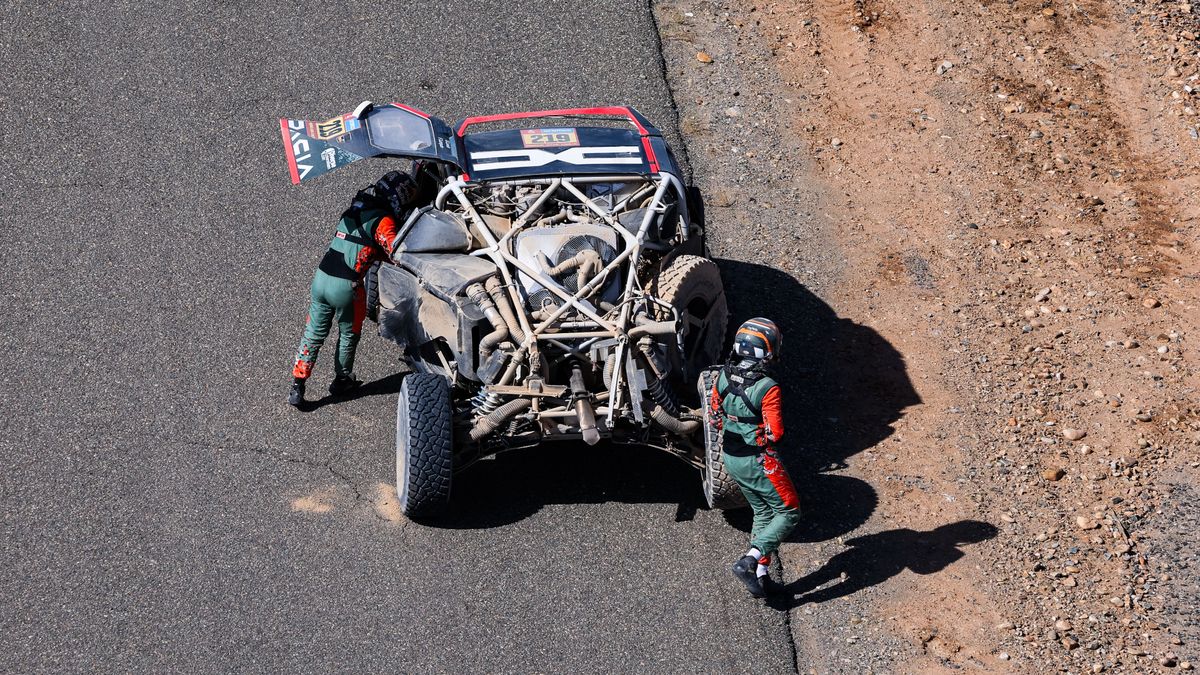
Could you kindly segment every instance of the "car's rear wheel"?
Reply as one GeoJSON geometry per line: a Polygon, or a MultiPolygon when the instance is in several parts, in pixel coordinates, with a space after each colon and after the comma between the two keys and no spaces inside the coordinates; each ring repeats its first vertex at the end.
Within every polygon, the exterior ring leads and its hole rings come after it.
{"type": "Polygon", "coordinates": [[[453,467],[453,433],[451,399],[448,381],[435,374],[414,373],[406,376],[402,382],[397,406],[396,437],[397,494],[402,512],[411,519],[433,518],[445,509],[449,500],[453,467]]]}
{"type": "Polygon", "coordinates": [[[722,451],[722,434],[712,423],[710,406],[707,401],[720,371],[714,369],[707,369],[701,373],[697,384],[702,404],[703,416],[703,425],[701,431],[704,438],[705,463],[703,473],[703,488],[708,507],[715,509],[732,509],[746,506],[747,502],[738,484],[728,472],[724,462],[724,455],[722,451]]]}
{"type": "Polygon", "coordinates": [[[658,275],[657,296],[672,305],[680,314],[683,348],[682,361],[683,371],[689,382],[702,369],[720,361],[729,315],[728,308],[719,269],[713,261],[695,255],[678,255],[658,275]]]}

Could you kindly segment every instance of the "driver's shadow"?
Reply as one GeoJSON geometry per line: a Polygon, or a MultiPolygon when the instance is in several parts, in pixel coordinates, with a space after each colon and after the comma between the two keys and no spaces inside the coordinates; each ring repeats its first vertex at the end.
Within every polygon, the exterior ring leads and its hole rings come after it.
{"type": "Polygon", "coordinates": [[[311,412],[331,404],[342,403],[370,396],[385,395],[393,395],[399,392],[403,378],[408,372],[400,372],[391,374],[373,381],[365,383],[350,392],[338,395],[328,394],[319,399],[304,401],[298,409],[302,412],[311,412]]]}
{"type": "Polygon", "coordinates": [[[959,546],[982,542],[995,536],[999,530],[987,522],[966,520],[944,525],[927,532],[903,528],[858,537],[847,541],[848,549],[834,556],[820,568],[787,585],[778,593],[769,598],[768,604],[777,609],[786,610],[807,603],[820,603],[847,596],[890,579],[907,569],[921,575],[934,574],[966,555],[959,546]]]}

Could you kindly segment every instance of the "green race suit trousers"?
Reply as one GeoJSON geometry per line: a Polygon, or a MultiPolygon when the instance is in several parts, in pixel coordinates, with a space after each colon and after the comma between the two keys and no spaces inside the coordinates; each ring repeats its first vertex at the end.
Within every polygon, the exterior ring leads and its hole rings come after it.
{"type": "Polygon", "coordinates": [[[297,378],[306,379],[311,372],[312,367],[336,317],[339,331],[334,367],[336,377],[350,376],[353,371],[356,350],[366,312],[365,294],[361,283],[333,276],[319,270],[314,275],[311,290],[311,302],[304,334],[297,353],[293,374],[297,378]]]}
{"type": "Polygon", "coordinates": [[[753,521],[750,545],[760,550],[764,556],[771,556],[800,521],[799,500],[792,482],[774,449],[766,449],[761,454],[747,456],[737,456],[724,453],[725,465],[731,476],[737,481],[753,512],[753,521]]]}

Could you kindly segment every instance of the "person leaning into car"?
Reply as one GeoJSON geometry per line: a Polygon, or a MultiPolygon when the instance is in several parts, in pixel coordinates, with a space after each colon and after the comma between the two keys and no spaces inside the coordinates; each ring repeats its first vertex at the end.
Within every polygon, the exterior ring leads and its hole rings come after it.
{"type": "Polygon", "coordinates": [[[353,374],[355,354],[366,312],[366,301],[362,280],[374,261],[386,259],[395,241],[401,211],[413,201],[417,188],[412,177],[393,170],[372,185],[357,193],[351,207],[342,214],[333,239],[314,275],[311,287],[311,301],[304,333],[293,364],[293,381],[288,399],[290,405],[299,406],[304,402],[305,385],[336,316],[339,331],[334,360],[335,376],[328,391],[337,397],[363,384],[353,374]]]}

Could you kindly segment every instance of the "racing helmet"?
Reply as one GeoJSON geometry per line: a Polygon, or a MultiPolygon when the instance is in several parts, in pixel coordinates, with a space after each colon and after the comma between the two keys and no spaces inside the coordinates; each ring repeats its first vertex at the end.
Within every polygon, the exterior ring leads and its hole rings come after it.
{"type": "Polygon", "coordinates": [[[739,327],[735,335],[734,344],[734,352],[744,359],[759,362],[767,362],[777,357],[781,348],[782,334],[778,327],[772,320],[756,317],[745,322],[739,327]]]}
{"type": "Polygon", "coordinates": [[[374,185],[374,193],[377,198],[388,205],[394,214],[400,214],[403,207],[411,203],[417,192],[417,186],[410,175],[397,171],[390,171],[380,178],[374,185]]]}

